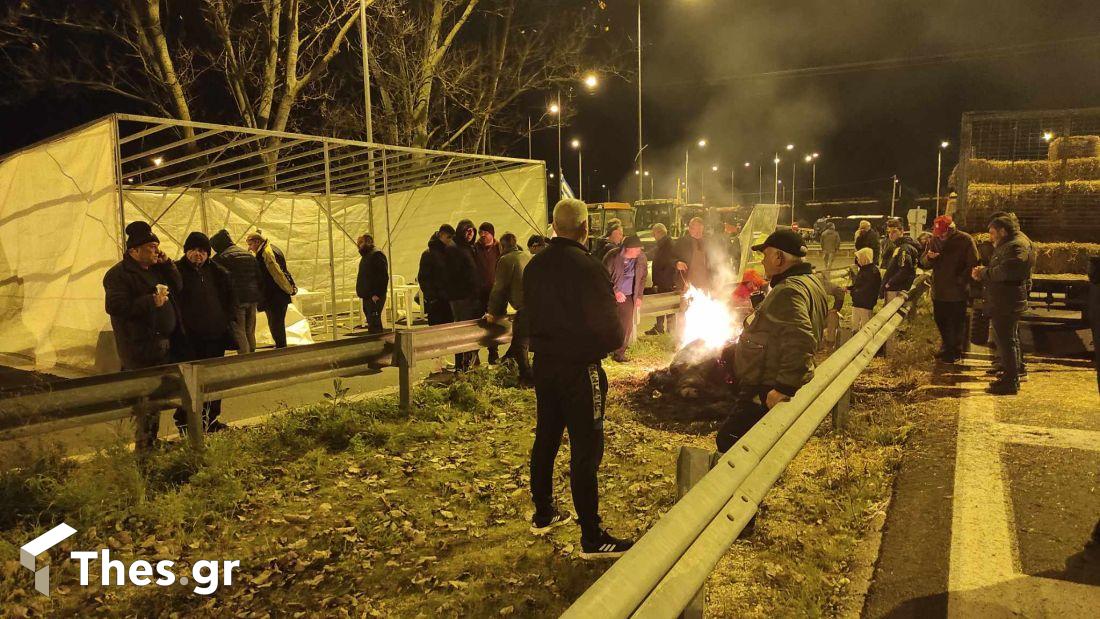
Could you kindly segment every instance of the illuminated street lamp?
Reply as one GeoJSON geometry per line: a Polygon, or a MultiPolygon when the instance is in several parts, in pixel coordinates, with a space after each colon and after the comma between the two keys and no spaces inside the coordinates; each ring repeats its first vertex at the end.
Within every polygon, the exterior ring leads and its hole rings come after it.
{"type": "Polygon", "coordinates": [[[598,76],[594,73],[590,72],[584,77],[583,82],[586,87],[591,91],[598,87],[599,83],[598,76]]]}
{"type": "Polygon", "coordinates": [[[1044,131],[1042,135],[1043,140],[1049,143],[1054,137],[1054,136],[1053,132],[1049,131],[1044,131]]]}
{"type": "Polygon", "coordinates": [[[780,182],[778,175],[778,167],[780,160],[778,153],[776,153],[773,161],[775,165],[775,183],[773,199],[773,204],[779,204],[779,186],[780,182]]]}

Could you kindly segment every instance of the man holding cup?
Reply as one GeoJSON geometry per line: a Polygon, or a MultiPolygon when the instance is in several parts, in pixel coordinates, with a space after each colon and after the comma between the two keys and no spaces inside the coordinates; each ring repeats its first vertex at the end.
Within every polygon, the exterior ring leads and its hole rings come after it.
{"type": "MultiPolygon", "coordinates": [[[[182,289],[182,281],[178,269],[159,248],[159,240],[147,222],[135,221],[126,226],[126,251],[121,261],[106,272],[103,281],[105,292],[105,308],[110,317],[122,370],[134,370],[169,363],[170,342],[182,323],[174,298],[182,289]]],[[[143,411],[136,419],[135,445],[139,451],[151,448],[156,439],[159,425],[159,411],[143,411]]]]}

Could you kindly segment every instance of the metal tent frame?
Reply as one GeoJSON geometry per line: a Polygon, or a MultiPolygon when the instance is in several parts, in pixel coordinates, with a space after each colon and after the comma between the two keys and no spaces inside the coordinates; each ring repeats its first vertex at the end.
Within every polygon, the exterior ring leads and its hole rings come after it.
{"type": "MultiPolygon", "coordinates": [[[[344,198],[366,198],[369,230],[375,235],[375,208],[382,207],[386,216],[385,243],[379,244],[383,252],[392,246],[407,219],[426,203],[434,188],[450,182],[479,179],[535,233],[545,234],[544,227],[505,179],[504,173],[536,165],[545,179],[544,161],[447,152],[293,133],[125,114],[110,115],[114,128],[115,161],[120,225],[125,230],[126,193],[148,191],[175,196],[156,218],[142,211],[154,223],[187,194],[198,192],[202,228],[209,232],[204,196],[215,193],[315,198],[319,207],[316,224],[328,226],[332,337],[337,339],[336,318],[337,293],[333,237],[338,233],[354,243],[355,237],[346,229],[346,214],[332,200],[344,198]],[[391,219],[391,196],[405,194],[406,198],[391,219]],[[504,180],[504,192],[487,182],[491,176],[504,180]]],[[[393,265],[390,260],[390,310],[395,310],[393,265]]],[[[258,227],[264,215],[262,209],[255,221],[249,221],[249,229],[258,227]]],[[[290,227],[294,226],[292,210],[290,227]]]]}

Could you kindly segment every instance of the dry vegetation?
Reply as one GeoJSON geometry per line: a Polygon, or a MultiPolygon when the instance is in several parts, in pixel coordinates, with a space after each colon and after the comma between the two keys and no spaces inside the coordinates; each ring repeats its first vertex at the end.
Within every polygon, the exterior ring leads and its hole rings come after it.
{"type": "MultiPolygon", "coordinates": [[[[209,598],[190,593],[190,588],[78,587],[74,561],[61,561],[52,577],[59,589],[50,600],[32,592],[29,574],[12,559],[0,564],[0,604],[9,614],[232,616],[343,614],[385,616],[551,616],[562,612],[606,567],[579,561],[576,527],[563,527],[543,540],[527,534],[527,458],[532,436],[533,392],[514,388],[514,373],[490,367],[449,385],[424,384],[416,390],[413,413],[401,415],[392,396],[336,401],[284,412],[262,425],[214,435],[205,454],[195,455],[178,445],[167,446],[142,466],[120,445],[77,465],[55,453],[28,454],[24,469],[0,474],[0,554],[13,558],[24,541],[63,520],[78,528],[71,549],[109,548],[121,559],[240,559],[239,580],[209,598]]],[[[717,616],[840,615],[859,608],[859,589],[849,583],[860,550],[885,505],[909,425],[891,396],[855,408],[850,430],[838,436],[824,425],[766,500],[754,535],[736,544],[710,580],[710,611],[717,616]]],[[[680,445],[712,446],[708,427],[662,422],[639,406],[647,370],[667,362],[670,344],[666,338],[642,338],[633,350],[634,363],[608,366],[612,384],[601,492],[604,519],[616,534],[640,535],[673,501],[676,453],[680,445]]],[[[899,387],[897,367],[911,367],[922,354],[923,335],[895,350],[899,360],[876,360],[872,391],[893,394],[899,387]],[[895,376],[885,388],[874,376],[895,376]]],[[[569,507],[566,466],[558,466],[557,486],[562,504],[569,507]]]]}

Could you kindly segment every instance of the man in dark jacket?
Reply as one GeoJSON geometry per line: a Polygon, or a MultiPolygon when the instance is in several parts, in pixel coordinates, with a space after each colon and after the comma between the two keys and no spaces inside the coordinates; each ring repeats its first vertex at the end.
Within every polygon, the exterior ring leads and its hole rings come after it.
{"type": "Polygon", "coordinates": [[[603,259],[609,251],[621,245],[623,241],[625,233],[621,221],[617,218],[613,218],[607,222],[607,231],[604,237],[597,239],[591,252],[593,256],[599,260],[603,259]]]}
{"type": "Polygon", "coordinates": [[[773,233],[761,244],[752,247],[753,251],[762,251],[765,274],[770,279],[771,290],[753,313],[749,315],[735,348],[734,363],[738,392],[733,411],[717,432],[716,443],[719,451],[724,452],[731,447],[776,405],[791,398],[801,387],[812,379],[814,367],[813,355],[822,337],[825,326],[829,300],[820,278],[814,275],[812,266],[804,260],[807,250],[800,236],[791,230],[780,230],[773,233]]]}
{"type": "Polygon", "coordinates": [[[495,281],[491,290],[486,313],[484,317],[487,322],[493,323],[507,315],[507,309],[509,305],[516,309],[516,314],[512,321],[512,340],[504,358],[511,358],[516,362],[521,383],[529,387],[533,378],[528,357],[528,336],[529,330],[523,294],[523,277],[524,271],[531,257],[520,248],[516,236],[510,232],[501,237],[499,244],[503,253],[495,270],[495,281]]]}
{"type": "Polygon", "coordinates": [[[617,304],[617,313],[624,335],[621,345],[612,355],[613,360],[620,363],[627,363],[626,351],[634,331],[634,314],[643,302],[645,283],[648,272],[648,264],[641,240],[634,234],[624,240],[622,246],[611,250],[602,260],[610,275],[617,304]]]}
{"type": "Polygon", "coordinates": [[[248,235],[246,239],[249,249],[255,254],[261,273],[261,308],[265,313],[270,331],[276,348],[285,348],[287,344],[285,326],[286,313],[293,295],[297,294],[297,288],[292,277],[287,268],[286,260],[282,252],[263,237],[260,229],[248,235]]]}
{"type": "MultiPolygon", "coordinates": [[[[653,265],[652,272],[652,280],[656,294],[678,291],[680,278],[677,272],[675,251],[672,240],[669,236],[665,225],[661,223],[652,225],[651,230],[656,243],[652,258],[653,265]]],[[[656,335],[674,330],[674,314],[666,316],[657,316],[654,328],[646,331],[646,335],[656,335]]]]}
{"type": "Polygon", "coordinates": [[[210,238],[210,243],[216,254],[211,260],[228,271],[236,305],[232,316],[233,335],[237,345],[238,354],[247,354],[255,351],[256,347],[255,333],[257,308],[261,299],[260,290],[261,273],[256,259],[247,251],[233,243],[228,230],[222,229],[210,238]]]}
{"type": "Polygon", "coordinates": [[[447,262],[446,249],[448,244],[453,243],[455,232],[453,227],[445,223],[439,230],[430,237],[427,248],[421,255],[417,278],[427,319],[429,325],[446,324],[454,321],[447,294],[447,262]]]}
{"type": "Polygon", "coordinates": [[[874,263],[877,267],[880,263],[880,256],[881,250],[880,237],[877,231],[873,228],[868,220],[861,220],[857,231],[855,235],[854,249],[857,250],[867,246],[873,250],[874,263]]]}
{"type": "Polygon", "coordinates": [[[684,287],[690,285],[709,292],[713,283],[713,273],[716,265],[712,264],[711,247],[710,239],[704,236],[704,221],[699,217],[692,217],[688,223],[687,234],[679,238],[674,245],[674,252],[677,261],[676,266],[678,272],[677,277],[681,280],[680,284],[684,287]]]}
{"type": "MultiPolygon", "coordinates": [[[[488,308],[490,292],[496,280],[495,275],[497,264],[503,252],[495,237],[495,228],[491,222],[483,222],[478,229],[478,239],[475,245],[475,260],[477,267],[477,273],[479,310],[483,316],[488,308]]],[[[488,347],[488,362],[495,365],[499,359],[498,347],[494,345],[488,347]]]]}
{"type": "Polygon", "coordinates": [[[1020,317],[1027,308],[1032,264],[1031,247],[1020,234],[1016,220],[1007,216],[994,217],[989,224],[989,232],[994,248],[988,267],[977,266],[972,269],[972,278],[984,284],[986,312],[990,319],[1002,371],[990,385],[988,392],[997,395],[1009,395],[1019,393],[1019,367],[1021,356],[1018,335],[1018,324],[1020,317]]]}
{"type": "Polygon", "coordinates": [[[925,262],[933,271],[931,294],[933,302],[933,315],[941,337],[941,347],[935,358],[946,363],[955,363],[963,356],[965,343],[966,306],[969,295],[970,274],[979,261],[978,250],[972,237],[965,232],[958,230],[949,214],[935,218],[933,226],[933,234],[924,257],[925,262]]]}
{"type": "MultiPolygon", "coordinates": [[[[185,361],[194,361],[224,356],[227,340],[233,331],[232,325],[235,304],[228,270],[210,260],[211,244],[205,234],[195,231],[188,235],[184,244],[184,257],[176,262],[182,281],[182,290],[177,299],[183,321],[185,335],[180,358],[185,361]]],[[[214,432],[223,429],[227,426],[218,420],[221,410],[221,400],[204,402],[202,415],[204,430],[214,432]]],[[[174,417],[176,425],[182,435],[186,432],[187,422],[185,410],[178,407],[174,417]]]]}
{"type": "Polygon", "coordinates": [[[389,276],[387,260],[385,255],[375,247],[373,236],[369,234],[363,234],[356,240],[361,258],[359,264],[356,282],[356,294],[361,299],[364,314],[369,333],[381,333],[383,329],[382,320],[382,312],[385,305],[389,276]]]}
{"type": "Polygon", "coordinates": [[[539,535],[571,520],[571,516],[555,507],[553,499],[553,468],[564,430],[568,428],[571,448],[570,477],[573,500],[581,528],[581,558],[615,558],[631,547],[632,542],[613,538],[600,524],[597,473],[604,450],[603,424],[608,383],[600,360],[620,346],[624,336],[616,312],[616,304],[607,270],[587,252],[588,214],[586,205],[577,199],[561,200],[554,208],[553,224],[556,235],[547,248],[531,259],[524,273],[524,298],[530,320],[530,344],[534,357],[537,421],[531,459],[531,488],[535,511],[531,523],[532,532],[539,535]]]}
{"type": "Polygon", "coordinates": [[[915,242],[903,232],[900,221],[892,220],[887,229],[887,235],[890,242],[890,250],[885,259],[885,272],[883,278],[882,295],[887,304],[903,292],[908,291],[916,277],[916,266],[920,257],[919,248],[915,242]]]}
{"type": "MultiPolygon", "coordinates": [[[[479,319],[484,313],[480,305],[478,280],[474,242],[476,231],[472,221],[464,219],[456,226],[456,237],[446,250],[447,262],[447,294],[455,322],[479,319]]],[[[467,371],[475,364],[477,357],[477,350],[455,354],[455,368],[457,372],[467,371]]]]}
{"type": "MultiPolygon", "coordinates": [[[[103,279],[105,294],[105,309],[110,318],[122,370],[133,370],[161,365],[169,362],[171,343],[181,324],[175,297],[182,289],[181,277],[176,267],[159,248],[159,240],[147,222],[135,221],[126,226],[126,251],[122,260],[107,271],[103,279]]],[[[156,440],[159,427],[159,410],[142,410],[135,418],[135,444],[138,451],[149,450],[156,440]]]]}

